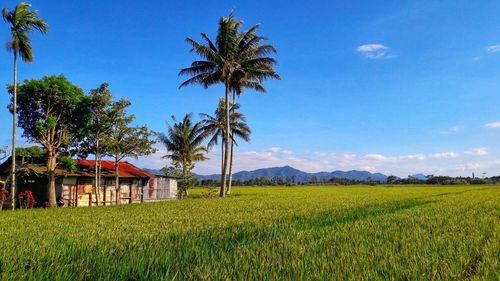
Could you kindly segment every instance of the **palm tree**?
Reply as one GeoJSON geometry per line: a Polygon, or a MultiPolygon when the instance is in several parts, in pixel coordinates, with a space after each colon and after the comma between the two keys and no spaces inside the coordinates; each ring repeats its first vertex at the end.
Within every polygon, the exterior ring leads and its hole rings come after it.
{"type": "Polygon", "coordinates": [[[192,113],[189,114],[186,114],[182,121],[178,122],[173,115],[172,118],[174,123],[173,126],[167,123],[167,134],[159,133],[158,139],[165,145],[168,152],[163,158],[171,160],[174,164],[179,164],[182,168],[182,181],[179,195],[181,198],[187,195],[187,188],[190,171],[194,166],[194,163],[207,160],[206,155],[207,149],[202,144],[206,136],[202,132],[202,123],[200,122],[193,124],[192,117],[192,113]]]}
{"type": "Polygon", "coordinates": [[[16,118],[17,94],[17,61],[18,55],[24,62],[33,63],[33,52],[30,39],[28,35],[32,30],[37,30],[44,34],[48,33],[48,26],[46,22],[38,17],[38,10],[29,10],[31,4],[20,2],[13,11],[8,11],[8,8],[3,8],[2,13],[3,19],[11,26],[11,38],[7,45],[7,49],[13,53],[14,57],[14,72],[13,95],[13,108],[12,106],[13,118],[12,147],[12,157],[11,194],[11,208],[14,209],[15,205],[14,198],[15,200],[16,174],[15,176],[16,168],[16,134],[17,122],[16,118]]]}
{"type": "MultiPolygon", "coordinates": [[[[190,38],[185,39],[192,47],[192,51],[197,53],[203,60],[193,62],[190,67],[181,70],[179,75],[188,75],[192,77],[181,84],[179,88],[194,84],[200,84],[206,88],[215,84],[223,83],[225,90],[225,127],[223,140],[225,152],[229,151],[230,135],[230,95],[233,88],[238,80],[240,88],[251,88],[258,89],[263,81],[269,78],[279,79],[278,75],[272,67],[276,64],[276,60],[266,55],[275,53],[276,49],[270,45],[261,45],[266,38],[255,35],[258,28],[258,24],[245,32],[240,32],[242,21],[236,21],[232,14],[228,18],[221,17],[216,38],[215,43],[203,32],[201,35],[205,43],[200,43],[190,38]]],[[[220,195],[222,198],[225,194],[229,154],[225,153],[222,169],[220,195]]]]}
{"type": "MultiPolygon", "coordinates": [[[[202,130],[205,135],[211,137],[206,148],[210,148],[218,144],[218,140],[219,138],[223,139],[225,128],[225,103],[224,99],[220,99],[218,108],[217,108],[213,117],[207,114],[200,114],[200,117],[203,118],[203,125],[202,130]]],[[[240,105],[236,103],[231,103],[230,110],[231,113],[230,118],[231,143],[237,145],[235,138],[240,138],[249,143],[251,131],[248,125],[247,125],[245,116],[238,111],[240,105]]],[[[224,145],[221,146],[221,156],[222,162],[224,161],[226,152],[224,150],[224,145]]],[[[225,193],[230,195],[230,183],[228,183],[225,193]]],[[[230,165],[230,176],[231,174],[231,167],[230,165]]],[[[231,159],[233,158],[231,154],[231,159]]],[[[229,181],[231,181],[230,177],[229,181]]]]}
{"type": "MultiPolygon", "coordinates": [[[[245,69],[246,71],[239,72],[231,79],[232,103],[236,105],[236,97],[239,97],[243,93],[245,89],[252,89],[258,92],[266,93],[267,91],[262,84],[262,81],[269,78],[280,79],[279,75],[274,70],[275,61],[271,59],[266,61],[257,67],[253,68],[245,69]]],[[[271,45],[261,45],[267,38],[257,35],[259,25],[255,25],[247,31],[240,34],[239,42],[251,42],[252,48],[247,52],[242,54],[250,59],[256,56],[264,56],[272,53],[276,53],[275,47],[271,45]]],[[[231,131],[231,137],[232,141],[230,147],[229,181],[226,194],[231,194],[232,178],[232,171],[234,159],[234,147],[235,145],[233,133],[231,131]]]]}
{"type": "Polygon", "coordinates": [[[222,98],[219,101],[219,105],[215,112],[215,117],[208,115],[210,114],[201,113],[200,116],[203,120],[202,121],[202,126],[199,131],[206,137],[210,137],[207,146],[207,151],[213,147],[218,145],[219,137],[222,141],[221,152],[221,174],[224,173],[223,167],[224,163],[224,146],[223,141],[224,135],[225,121],[225,117],[222,110],[225,106],[222,98]]]}

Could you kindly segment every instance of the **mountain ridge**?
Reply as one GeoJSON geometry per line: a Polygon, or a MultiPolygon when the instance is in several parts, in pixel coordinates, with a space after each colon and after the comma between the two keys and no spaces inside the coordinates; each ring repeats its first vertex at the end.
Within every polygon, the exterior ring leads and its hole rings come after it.
{"type": "MultiPolygon", "coordinates": [[[[332,178],[341,178],[353,180],[366,180],[370,179],[380,181],[387,181],[387,176],[381,173],[373,173],[366,171],[353,170],[345,171],[338,170],[330,172],[323,171],[323,172],[310,173],[302,171],[287,165],[287,166],[278,167],[262,168],[250,171],[245,170],[237,172],[233,174],[233,180],[248,180],[263,177],[273,178],[276,177],[284,179],[293,177],[296,182],[307,182],[311,181],[312,177],[315,176],[317,181],[328,180],[332,178]]],[[[220,180],[221,174],[201,175],[196,174],[196,178],[199,180],[220,180]]]]}

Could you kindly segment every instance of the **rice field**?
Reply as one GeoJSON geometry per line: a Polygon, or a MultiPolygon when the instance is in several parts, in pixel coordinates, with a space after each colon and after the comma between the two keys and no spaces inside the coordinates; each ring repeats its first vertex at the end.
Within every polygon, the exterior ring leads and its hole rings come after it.
{"type": "MultiPolygon", "coordinates": [[[[202,198],[136,205],[71,209],[42,209],[0,213],[0,280],[274,280],[500,280],[500,186],[397,187],[297,187],[235,188],[233,196],[223,199],[206,199],[202,198]]],[[[206,191],[196,190],[198,196],[206,191]]]]}

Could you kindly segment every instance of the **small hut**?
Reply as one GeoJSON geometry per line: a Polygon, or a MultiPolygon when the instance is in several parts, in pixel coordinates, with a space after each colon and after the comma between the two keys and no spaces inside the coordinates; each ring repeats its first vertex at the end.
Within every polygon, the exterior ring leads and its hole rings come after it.
{"type": "Polygon", "coordinates": [[[169,176],[163,173],[159,172],[149,171],[155,175],[153,176],[149,182],[149,186],[144,189],[143,198],[144,201],[158,201],[171,199],[175,199],[177,196],[177,178],[169,176]]]}
{"type": "MultiPolygon", "coordinates": [[[[101,160],[101,182],[98,189],[94,188],[95,178],[95,160],[76,160],[76,171],[70,172],[59,167],[56,170],[56,195],[59,206],[78,207],[102,205],[129,204],[164,200],[176,198],[177,186],[176,179],[151,173],[125,161],[119,162],[119,191],[115,187],[115,161],[101,160]],[[119,199],[117,203],[117,193],[119,199]]],[[[48,183],[45,164],[33,162],[26,162],[19,160],[17,176],[17,193],[27,190],[31,190],[38,206],[43,206],[48,201],[46,192],[48,183]]],[[[0,179],[5,179],[9,174],[11,165],[9,159],[0,165],[0,179]]]]}

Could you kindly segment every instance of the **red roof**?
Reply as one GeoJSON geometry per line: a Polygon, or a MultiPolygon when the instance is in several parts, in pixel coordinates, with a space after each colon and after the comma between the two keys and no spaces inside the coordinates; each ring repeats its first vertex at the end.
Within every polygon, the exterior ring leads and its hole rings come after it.
{"type": "MultiPolygon", "coordinates": [[[[119,177],[126,178],[154,178],[154,175],[131,164],[125,161],[119,161],[119,177]]],[[[114,176],[115,166],[115,162],[108,160],[101,160],[101,168],[114,176]]],[[[77,160],[77,165],[84,166],[89,168],[94,169],[95,165],[95,160],[77,160]]]]}

